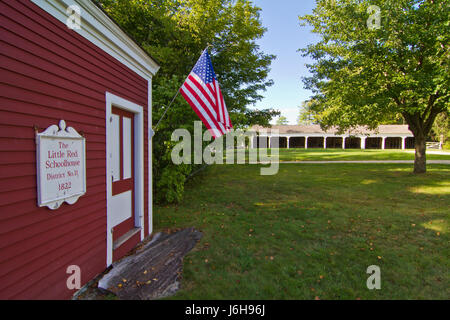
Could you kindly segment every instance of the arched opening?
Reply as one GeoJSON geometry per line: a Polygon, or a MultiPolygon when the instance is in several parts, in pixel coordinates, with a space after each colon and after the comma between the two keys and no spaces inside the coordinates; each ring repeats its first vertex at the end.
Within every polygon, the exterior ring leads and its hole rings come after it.
{"type": "Polygon", "coordinates": [[[341,137],[327,137],[326,140],[326,147],[329,148],[342,148],[342,144],[343,138],[341,137]]]}
{"type": "Polygon", "coordinates": [[[289,142],[289,148],[305,148],[305,137],[290,137],[289,142]]]}
{"type": "Polygon", "coordinates": [[[349,137],[345,139],[345,148],[348,149],[360,149],[361,147],[361,139],[356,137],[349,137]]]}
{"type": "Polygon", "coordinates": [[[276,136],[268,138],[270,139],[270,148],[280,148],[280,143],[282,139],[282,138],[278,136],[276,136]]]}
{"type": "MultiPolygon", "coordinates": [[[[279,137],[279,148],[287,148],[287,137],[279,137]]],[[[271,144],[272,146],[272,141],[271,144]]]]}
{"type": "Polygon", "coordinates": [[[406,150],[407,149],[414,149],[415,147],[415,141],[414,137],[407,137],[405,143],[406,150]]]}
{"type": "Polygon", "coordinates": [[[256,148],[267,148],[268,146],[268,137],[264,136],[258,136],[256,146],[255,144],[256,148]]]}
{"type": "Polygon", "coordinates": [[[398,137],[387,137],[385,140],[385,149],[401,149],[402,147],[402,138],[398,137]]]}
{"type": "Polygon", "coordinates": [[[323,148],[324,146],[324,138],[322,137],[309,137],[308,140],[308,148],[323,148]]]}
{"type": "Polygon", "coordinates": [[[372,137],[368,137],[370,138],[366,138],[366,144],[365,148],[368,149],[381,149],[382,147],[382,138],[372,137]]]}

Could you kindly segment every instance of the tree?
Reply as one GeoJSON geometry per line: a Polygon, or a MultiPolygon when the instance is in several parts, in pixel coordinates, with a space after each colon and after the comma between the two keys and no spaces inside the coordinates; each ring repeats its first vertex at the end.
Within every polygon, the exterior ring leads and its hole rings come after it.
{"type": "Polygon", "coordinates": [[[438,114],[449,110],[449,63],[450,59],[449,40],[450,35],[448,13],[448,0],[438,0],[317,0],[317,5],[312,14],[299,17],[303,26],[308,25],[313,27],[312,31],[320,35],[322,40],[303,49],[303,55],[314,59],[314,63],[308,66],[312,76],[303,79],[306,88],[313,90],[314,96],[324,108],[320,113],[320,123],[325,128],[336,124],[342,131],[358,125],[364,125],[372,129],[397,114],[401,114],[415,138],[415,152],[414,173],[426,173],[426,139],[438,114]]]}
{"type": "MultiPolygon", "coordinates": [[[[152,118],[155,125],[195,64],[203,50],[210,44],[210,52],[212,61],[234,128],[241,128],[255,124],[266,125],[277,112],[271,109],[253,110],[248,107],[263,98],[260,93],[274,82],[267,79],[271,61],[276,57],[262,53],[254,40],[261,38],[266,30],[261,23],[259,13],[260,9],[247,0],[136,0],[130,1],[108,0],[98,0],[101,6],[136,42],[156,59],[162,67],[153,79],[153,101],[152,118]]],[[[171,140],[171,133],[178,128],[184,128],[193,133],[194,121],[200,120],[183,98],[179,95],[159,125],[153,139],[153,169],[155,201],[179,201],[183,193],[185,179],[200,165],[173,165],[170,156],[174,144],[171,140]]]]}
{"type": "Polygon", "coordinates": [[[277,125],[287,125],[288,123],[288,121],[286,117],[285,116],[281,116],[277,119],[276,124],[277,125]]]}
{"type": "Polygon", "coordinates": [[[305,125],[318,124],[320,121],[320,104],[314,99],[309,99],[311,100],[303,101],[301,106],[300,107],[300,111],[298,119],[298,124],[301,125],[305,125]]]}
{"type": "Polygon", "coordinates": [[[448,114],[449,113],[444,112],[442,113],[441,113],[437,116],[432,128],[432,135],[434,136],[435,140],[439,141],[441,146],[445,145],[446,141],[449,137],[450,131],[450,118],[448,114]]]}

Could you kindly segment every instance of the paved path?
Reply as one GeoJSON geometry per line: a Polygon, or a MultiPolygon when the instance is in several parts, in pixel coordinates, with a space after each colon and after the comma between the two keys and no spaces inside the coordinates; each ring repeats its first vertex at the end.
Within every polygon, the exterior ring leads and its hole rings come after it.
{"type": "MultiPolygon", "coordinates": [[[[321,161],[308,161],[275,161],[271,162],[267,161],[263,162],[251,162],[248,164],[268,164],[272,163],[291,164],[324,164],[343,163],[364,164],[368,163],[381,164],[379,163],[386,164],[413,164],[415,160],[343,160],[327,161],[329,160],[321,161]]],[[[445,164],[450,165],[450,160],[427,160],[427,164],[445,164]]]]}
{"type": "MultiPolygon", "coordinates": [[[[450,152],[446,151],[438,150],[428,150],[427,149],[426,154],[430,154],[445,155],[449,155],[450,157],[450,152]]],[[[411,153],[415,153],[415,151],[413,150],[409,150],[405,152],[411,153]]]]}

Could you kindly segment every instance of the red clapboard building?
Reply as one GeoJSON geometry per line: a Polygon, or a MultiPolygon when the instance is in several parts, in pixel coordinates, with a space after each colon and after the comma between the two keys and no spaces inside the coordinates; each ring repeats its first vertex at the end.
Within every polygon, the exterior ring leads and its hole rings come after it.
{"type": "MultiPolygon", "coordinates": [[[[159,68],[156,62],[147,54],[94,3],[86,0],[1,0],[0,6],[0,299],[69,299],[77,291],[67,285],[74,265],[79,268],[82,286],[128,252],[152,232],[151,103],[151,90],[152,78],[159,68]],[[67,165],[80,165],[84,153],[85,164],[78,173],[84,172],[85,180],[80,179],[84,192],[74,201],[61,201],[51,206],[38,202],[38,189],[51,198],[53,185],[59,186],[59,195],[71,192],[70,172],[50,173],[67,165]],[[76,151],[37,151],[37,136],[46,133],[67,135],[70,130],[79,134],[84,146],[76,151]],[[65,161],[70,157],[75,157],[78,161],[65,161]]],[[[57,140],[47,137],[44,147],[57,140]]],[[[61,149],[70,143],[59,143],[61,149]]]]}

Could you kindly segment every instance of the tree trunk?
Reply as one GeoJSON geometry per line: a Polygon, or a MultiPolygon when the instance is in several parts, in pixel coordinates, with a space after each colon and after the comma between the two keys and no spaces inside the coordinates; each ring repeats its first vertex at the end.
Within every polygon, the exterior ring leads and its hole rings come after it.
{"type": "Polygon", "coordinates": [[[414,173],[425,173],[426,171],[426,139],[423,135],[419,135],[415,137],[415,152],[414,169],[414,173]]]}

